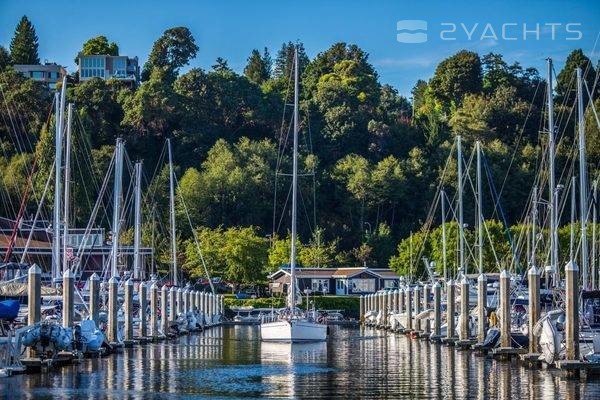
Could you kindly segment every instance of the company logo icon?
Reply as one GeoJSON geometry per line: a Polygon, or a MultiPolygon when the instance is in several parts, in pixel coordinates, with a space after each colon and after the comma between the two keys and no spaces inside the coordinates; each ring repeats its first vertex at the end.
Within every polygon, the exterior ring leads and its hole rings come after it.
{"type": "Polygon", "coordinates": [[[422,43],[427,41],[427,21],[423,20],[398,20],[397,23],[397,41],[401,43],[422,43]]]}

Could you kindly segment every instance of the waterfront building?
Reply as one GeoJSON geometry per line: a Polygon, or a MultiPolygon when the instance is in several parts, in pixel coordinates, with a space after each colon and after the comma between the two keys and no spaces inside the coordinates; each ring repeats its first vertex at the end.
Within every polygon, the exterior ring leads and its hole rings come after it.
{"type": "MultiPolygon", "coordinates": [[[[296,268],[296,275],[299,289],[303,294],[307,289],[316,294],[337,295],[357,295],[377,292],[382,289],[394,289],[399,287],[400,277],[392,270],[385,268],[350,267],[346,268],[296,268]]],[[[278,270],[269,276],[270,282],[269,287],[273,295],[282,295],[287,293],[287,288],[290,282],[290,276],[289,267],[283,267],[278,270]]]]}
{"type": "Polygon", "coordinates": [[[47,62],[43,64],[17,64],[13,65],[14,69],[26,77],[45,84],[54,91],[58,82],[62,81],[63,77],[67,75],[66,69],[62,66],[55,63],[49,63],[47,62]]]}
{"type": "Polygon", "coordinates": [[[94,78],[100,78],[105,80],[112,79],[116,79],[130,84],[135,87],[139,83],[140,71],[137,57],[132,58],[125,56],[95,55],[85,55],[79,54],[78,61],[79,81],[85,81],[94,78]]]}

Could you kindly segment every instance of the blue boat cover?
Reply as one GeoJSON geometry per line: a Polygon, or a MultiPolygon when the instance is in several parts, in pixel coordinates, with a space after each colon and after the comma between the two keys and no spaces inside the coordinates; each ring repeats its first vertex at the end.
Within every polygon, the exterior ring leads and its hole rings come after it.
{"type": "Polygon", "coordinates": [[[20,304],[20,300],[4,300],[0,302],[0,319],[13,319],[17,317],[19,312],[20,304]]]}

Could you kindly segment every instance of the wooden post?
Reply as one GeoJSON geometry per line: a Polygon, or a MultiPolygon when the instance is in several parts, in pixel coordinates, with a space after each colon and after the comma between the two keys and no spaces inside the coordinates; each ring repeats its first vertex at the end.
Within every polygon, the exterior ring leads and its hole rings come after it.
{"type": "Polygon", "coordinates": [[[365,311],[364,304],[364,296],[362,295],[360,295],[359,299],[359,308],[360,306],[359,315],[359,322],[362,324],[364,321],[364,309],[365,311]]]}
{"type": "Polygon", "coordinates": [[[398,308],[398,312],[400,313],[404,313],[405,295],[404,289],[400,289],[399,291],[398,308]]]}
{"type": "Polygon", "coordinates": [[[183,290],[182,288],[178,288],[176,291],[176,314],[177,316],[183,313],[183,290]]]}
{"type": "Polygon", "coordinates": [[[529,316],[528,320],[529,328],[529,353],[538,353],[538,337],[533,334],[535,325],[538,321],[540,316],[540,276],[539,272],[535,266],[533,266],[528,270],[529,310],[529,316]]]}
{"type": "Polygon", "coordinates": [[[441,336],[441,286],[439,282],[437,282],[433,285],[434,305],[434,339],[438,340],[441,336]]]}
{"type": "Polygon", "coordinates": [[[37,264],[33,264],[28,271],[28,325],[33,325],[41,320],[41,268],[37,264]]]}
{"type": "Polygon", "coordinates": [[[89,309],[90,317],[97,325],[99,321],[100,303],[100,280],[99,276],[95,273],[90,276],[89,281],[90,296],[89,301],[89,309]]]}
{"type": "Polygon", "coordinates": [[[470,334],[469,329],[469,283],[465,275],[463,277],[460,284],[461,288],[461,308],[460,306],[461,323],[459,329],[459,340],[464,341],[470,340],[469,339],[470,334]]]}
{"type": "Polygon", "coordinates": [[[163,335],[167,335],[169,326],[168,323],[169,318],[168,317],[168,298],[169,290],[167,286],[163,285],[161,289],[161,328],[163,335]]]}
{"type": "Polygon", "coordinates": [[[383,293],[382,291],[383,312],[383,316],[382,321],[383,327],[387,327],[387,317],[389,304],[388,301],[389,300],[388,291],[384,291],[383,293]]]}
{"type": "Polygon", "coordinates": [[[579,269],[577,265],[574,261],[570,261],[565,267],[565,297],[566,301],[565,308],[565,350],[565,360],[579,360],[579,308],[578,304],[579,292],[579,269]]]}
{"type": "Polygon", "coordinates": [[[158,331],[158,320],[157,315],[159,303],[158,305],[158,288],[157,281],[153,281],[150,287],[150,335],[153,339],[159,336],[158,331]]]}
{"type": "Polygon", "coordinates": [[[174,322],[177,318],[176,301],[176,296],[177,288],[174,286],[172,286],[169,291],[169,320],[174,322]]]}
{"type": "Polygon", "coordinates": [[[447,309],[446,313],[447,321],[447,329],[446,340],[453,340],[455,337],[455,285],[452,279],[447,282],[447,309]]]}
{"type": "Polygon", "coordinates": [[[117,278],[114,276],[110,278],[108,283],[109,287],[108,310],[108,325],[107,329],[108,333],[107,338],[110,343],[114,343],[118,342],[118,319],[117,315],[118,307],[118,283],[117,278]]]}
{"type": "Polygon", "coordinates": [[[503,270],[500,275],[500,301],[501,315],[499,315],[500,323],[500,347],[507,348],[511,347],[510,320],[510,278],[509,273],[505,270],[503,270]]]}
{"type": "Polygon", "coordinates": [[[195,304],[196,310],[195,308],[196,313],[200,314],[201,312],[201,297],[202,293],[200,291],[196,291],[195,294],[196,299],[195,302],[196,306],[195,304]]]}
{"type": "Polygon", "coordinates": [[[63,319],[62,323],[64,327],[72,327],[73,323],[74,311],[74,276],[70,269],[66,269],[63,274],[63,319]]]}
{"type": "Polygon", "coordinates": [[[430,301],[431,291],[431,287],[429,284],[425,284],[423,288],[423,310],[426,310],[430,308],[430,301]]]}
{"type": "Polygon", "coordinates": [[[416,320],[417,316],[421,311],[420,303],[422,295],[421,294],[422,289],[420,285],[416,285],[414,289],[414,301],[413,299],[414,305],[414,313],[413,317],[415,321],[413,325],[415,330],[417,331],[421,331],[422,329],[420,320],[416,320]]]}
{"type": "Polygon", "coordinates": [[[141,338],[147,337],[147,309],[148,305],[147,298],[147,283],[142,281],[138,286],[139,294],[140,311],[139,312],[140,325],[140,329],[139,333],[141,338]]]}
{"type": "Polygon", "coordinates": [[[407,312],[407,323],[406,330],[410,331],[413,329],[412,312],[412,290],[410,286],[408,286],[405,291],[406,298],[405,299],[405,305],[407,312]]]}
{"type": "Polygon", "coordinates": [[[124,341],[132,341],[134,336],[133,333],[133,283],[131,279],[129,279],[125,282],[124,289],[124,313],[125,311],[124,320],[124,341]]]}
{"type": "Polygon", "coordinates": [[[477,319],[478,321],[477,338],[478,343],[482,344],[484,342],[487,332],[487,279],[486,275],[482,273],[478,278],[478,308],[477,319]]]}
{"type": "Polygon", "coordinates": [[[186,314],[188,313],[190,308],[189,299],[189,289],[186,287],[183,291],[182,295],[183,299],[183,304],[182,311],[185,315],[186,314]]]}

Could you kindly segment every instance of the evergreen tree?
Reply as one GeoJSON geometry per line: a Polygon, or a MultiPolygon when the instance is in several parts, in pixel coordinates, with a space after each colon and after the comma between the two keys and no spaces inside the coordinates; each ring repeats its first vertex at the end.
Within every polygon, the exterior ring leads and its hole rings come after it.
{"type": "Polygon", "coordinates": [[[3,46],[0,46],[0,71],[2,71],[6,66],[11,65],[11,61],[10,54],[3,46]]]}
{"type": "Polygon", "coordinates": [[[39,64],[38,47],[38,38],[33,25],[26,16],[23,16],[17,26],[12,40],[10,45],[11,59],[14,64],[39,64]]]}
{"type": "Polygon", "coordinates": [[[309,61],[308,57],[305,52],[303,44],[299,42],[295,44],[291,42],[283,43],[281,48],[278,53],[275,63],[274,76],[278,78],[286,78],[292,75],[294,56],[294,51],[297,47],[299,62],[299,69],[301,74],[302,72],[309,61]]]}
{"type": "Polygon", "coordinates": [[[244,70],[244,75],[251,81],[257,84],[261,84],[270,78],[271,70],[272,63],[270,55],[267,48],[265,46],[264,51],[262,56],[257,49],[252,50],[252,53],[248,59],[248,63],[244,70]]]}

